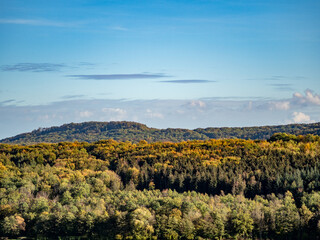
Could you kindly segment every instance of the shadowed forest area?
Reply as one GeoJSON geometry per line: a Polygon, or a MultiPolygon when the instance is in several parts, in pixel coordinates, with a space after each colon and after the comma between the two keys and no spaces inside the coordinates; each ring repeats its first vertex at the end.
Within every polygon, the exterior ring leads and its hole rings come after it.
{"type": "Polygon", "coordinates": [[[319,239],[320,229],[320,137],[314,135],[298,136],[287,134],[275,134],[268,140],[245,140],[237,139],[184,141],[179,143],[165,142],[148,143],[144,140],[137,143],[103,140],[93,143],[78,142],[44,143],[29,146],[0,144],[0,235],[12,238],[21,236],[54,238],[58,236],[74,236],[93,239],[319,239]]]}

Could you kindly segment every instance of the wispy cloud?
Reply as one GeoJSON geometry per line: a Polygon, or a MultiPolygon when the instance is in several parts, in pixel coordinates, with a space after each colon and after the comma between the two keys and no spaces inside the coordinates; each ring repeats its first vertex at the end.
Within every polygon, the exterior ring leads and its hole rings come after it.
{"type": "Polygon", "coordinates": [[[13,103],[17,101],[14,99],[8,99],[10,100],[5,100],[0,102],[0,105],[3,105],[13,103]]]}
{"type": "Polygon", "coordinates": [[[19,63],[8,65],[4,65],[0,66],[0,70],[3,71],[7,71],[34,72],[42,72],[59,71],[63,69],[64,68],[77,69],[79,68],[84,69],[92,69],[98,64],[87,62],[81,62],[77,63],[74,63],[69,65],[62,63],[19,63]]]}
{"type": "Polygon", "coordinates": [[[166,83],[170,83],[185,84],[203,83],[209,83],[216,82],[218,81],[208,80],[167,80],[165,81],[161,81],[159,82],[166,83]]]}
{"type": "Polygon", "coordinates": [[[122,80],[141,79],[152,79],[157,78],[170,77],[166,75],[161,73],[150,74],[144,73],[140,73],[142,74],[112,74],[92,75],[67,75],[67,77],[75,78],[85,80],[122,80]]]}
{"type": "Polygon", "coordinates": [[[279,83],[277,84],[269,84],[269,86],[272,86],[275,90],[282,91],[294,91],[294,88],[292,87],[293,85],[291,84],[279,83]]]}
{"type": "Polygon", "coordinates": [[[227,96],[223,97],[211,97],[201,98],[201,100],[223,100],[228,101],[226,100],[233,101],[242,101],[246,100],[255,101],[261,100],[260,101],[264,100],[265,101],[270,100],[269,98],[261,97],[256,97],[250,96],[246,97],[236,96],[227,96]]]}
{"type": "Polygon", "coordinates": [[[47,72],[58,71],[62,69],[63,68],[68,67],[64,64],[48,63],[17,63],[19,64],[7,65],[3,65],[0,67],[1,71],[10,71],[29,72],[47,72]]]}
{"type": "Polygon", "coordinates": [[[129,29],[121,26],[114,26],[109,28],[112,30],[119,31],[129,31],[129,29]]]}
{"type": "Polygon", "coordinates": [[[275,81],[284,80],[288,77],[280,75],[274,75],[276,76],[272,76],[270,77],[264,78],[264,80],[268,80],[275,81]]]}
{"type": "Polygon", "coordinates": [[[63,99],[76,99],[83,98],[87,95],[66,95],[61,97],[63,99]]]}
{"type": "Polygon", "coordinates": [[[275,75],[267,77],[263,77],[249,78],[245,80],[252,80],[257,81],[255,80],[264,81],[273,81],[278,82],[294,80],[295,81],[306,79],[306,77],[302,76],[290,76],[278,75],[275,75]]]}
{"type": "Polygon", "coordinates": [[[74,27],[78,25],[80,23],[68,22],[55,21],[43,19],[0,19],[0,24],[11,24],[24,25],[39,26],[58,27],[74,27]]]}
{"type": "Polygon", "coordinates": [[[79,62],[78,64],[79,66],[83,66],[92,67],[97,65],[98,64],[87,62],[79,62]]]}

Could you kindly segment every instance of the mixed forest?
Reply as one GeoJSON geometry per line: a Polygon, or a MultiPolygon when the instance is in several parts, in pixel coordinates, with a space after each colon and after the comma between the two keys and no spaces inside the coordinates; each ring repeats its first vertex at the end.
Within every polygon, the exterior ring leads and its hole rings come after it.
{"type": "Polygon", "coordinates": [[[123,142],[112,140],[101,140],[93,143],[79,142],[41,143],[27,146],[7,144],[0,144],[0,236],[11,238],[21,237],[50,239],[74,236],[80,239],[319,239],[320,233],[320,137],[316,135],[293,135],[279,132],[266,140],[219,139],[183,141],[177,143],[169,142],[123,142]]]}

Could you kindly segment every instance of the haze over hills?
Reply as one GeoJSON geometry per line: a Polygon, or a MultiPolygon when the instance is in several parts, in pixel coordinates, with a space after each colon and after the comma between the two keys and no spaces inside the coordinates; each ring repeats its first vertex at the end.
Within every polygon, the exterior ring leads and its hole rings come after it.
{"type": "Polygon", "coordinates": [[[134,122],[119,121],[121,122],[94,122],[72,123],[46,128],[40,128],[31,132],[17,135],[13,137],[2,139],[0,143],[23,144],[30,144],[43,142],[54,143],[68,141],[93,142],[106,139],[113,139],[119,141],[126,141],[137,142],[144,140],[149,142],[164,141],[178,142],[182,141],[191,140],[221,139],[226,138],[257,139],[269,139],[274,133],[283,132],[290,134],[301,135],[311,134],[320,135],[320,122],[309,124],[295,124],[272,126],[250,127],[243,127],[203,128],[199,128],[192,130],[175,128],[160,129],[154,128],[150,128],[143,124],[134,122]]]}

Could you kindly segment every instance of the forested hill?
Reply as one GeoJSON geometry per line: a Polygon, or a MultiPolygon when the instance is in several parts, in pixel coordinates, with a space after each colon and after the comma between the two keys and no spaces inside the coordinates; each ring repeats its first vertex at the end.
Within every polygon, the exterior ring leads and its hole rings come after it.
{"type": "Polygon", "coordinates": [[[182,129],[162,129],[150,128],[143,124],[132,122],[127,122],[124,121],[120,122],[93,122],[75,123],[65,124],[59,127],[41,128],[28,133],[21,134],[13,137],[4,139],[0,141],[2,143],[28,144],[44,142],[53,143],[68,141],[91,142],[108,139],[113,139],[119,141],[125,141],[138,142],[142,140],[145,140],[149,142],[164,141],[168,141],[177,142],[185,140],[208,140],[207,136],[192,130],[182,129]]]}
{"type": "Polygon", "coordinates": [[[316,123],[308,124],[293,124],[283,125],[269,126],[249,127],[245,127],[241,128],[237,127],[227,128],[207,128],[203,129],[199,128],[194,130],[195,131],[206,136],[211,139],[224,139],[229,138],[250,139],[255,140],[257,139],[262,140],[266,140],[270,138],[274,133],[284,133],[298,135],[308,135],[306,134],[320,135],[320,122],[316,123]]]}
{"type": "Polygon", "coordinates": [[[59,127],[41,128],[28,133],[19,134],[19,135],[1,140],[0,143],[30,144],[43,142],[54,143],[68,141],[93,142],[105,139],[113,139],[119,141],[125,141],[138,142],[141,140],[145,140],[149,142],[164,141],[179,142],[189,140],[198,140],[219,139],[230,138],[253,139],[269,139],[274,133],[283,132],[290,134],[301,135],[311,134],[320,135],[320,123],[304,124],[296,124],[272,126],[250,127],[246,127],[240,128],[236,127],[228,128],[199,128],[194,130],[182,129],[172,129],[174,128],[162,129],[150,128],[143,124],[132,122],[90,122],[65,124],[59,127]]]}

